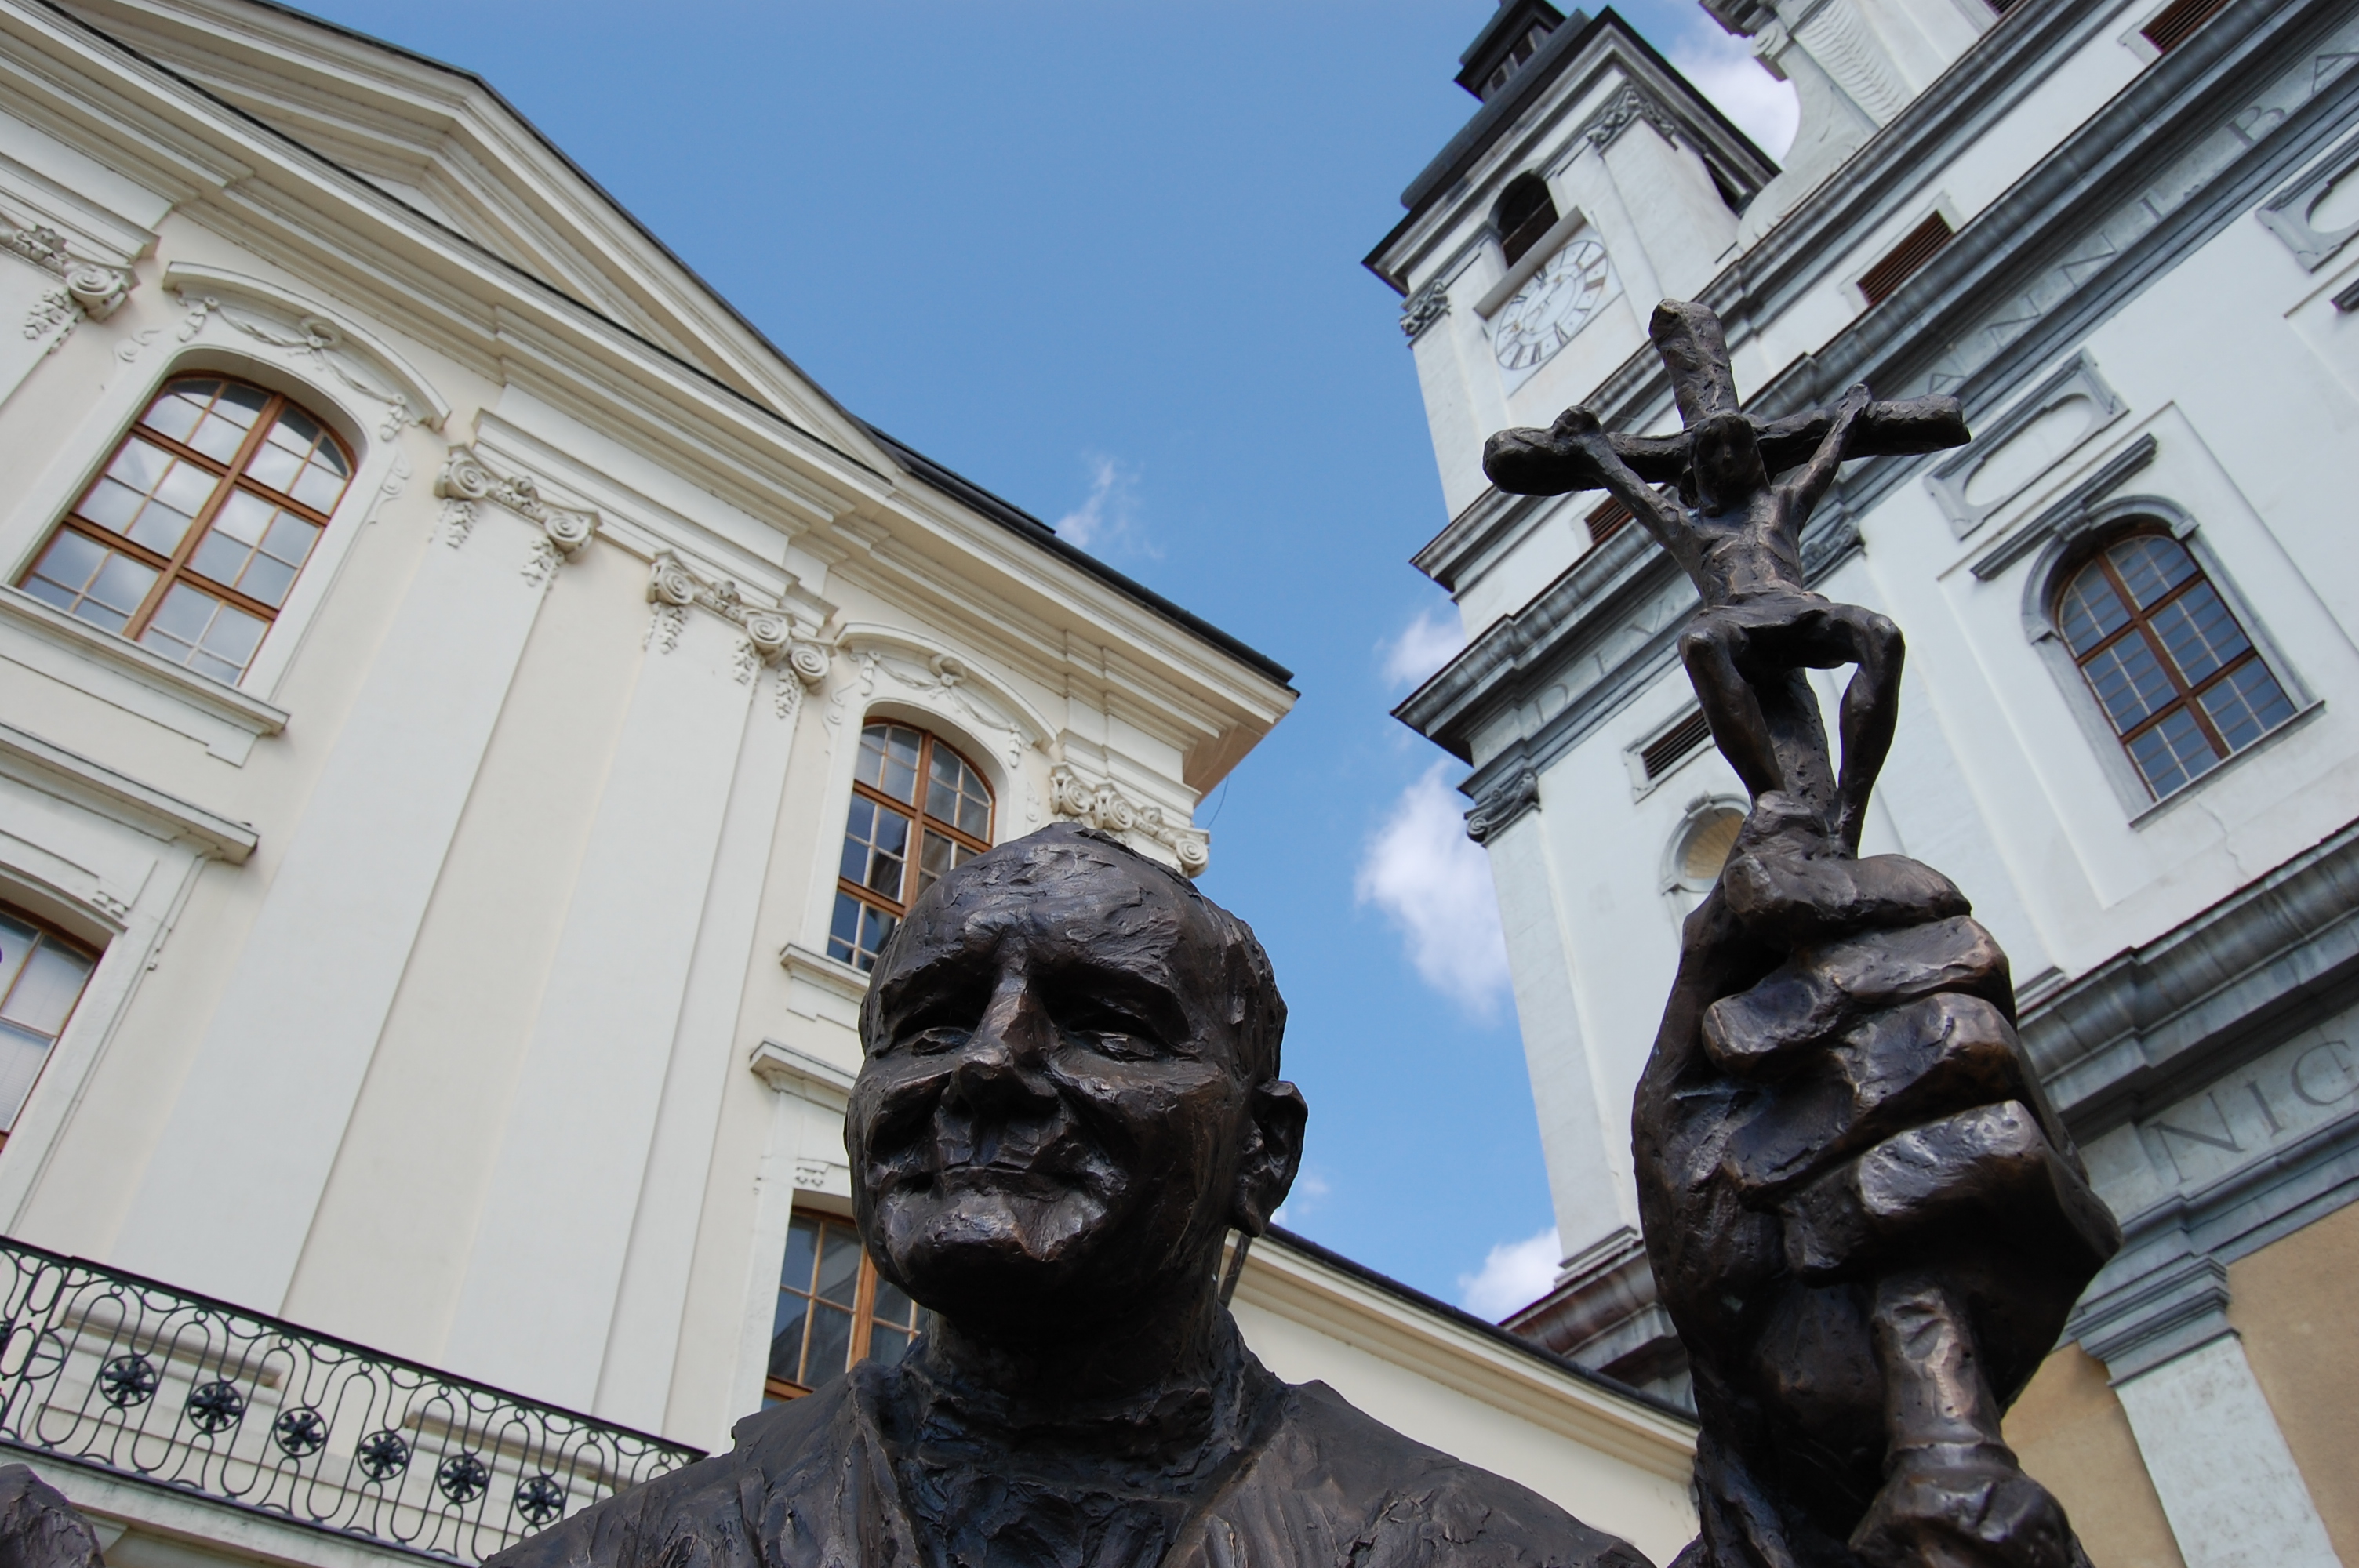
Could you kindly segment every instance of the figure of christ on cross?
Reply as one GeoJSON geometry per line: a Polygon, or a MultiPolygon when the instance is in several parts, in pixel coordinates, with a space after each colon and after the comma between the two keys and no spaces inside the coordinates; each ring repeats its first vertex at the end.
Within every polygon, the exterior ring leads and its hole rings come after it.
{"type": "Polygon", "coordinates": [[[1703,605],[1681,634],[1680,652],[1716,742],[1756,799],[1777,793],[1805,807],[1855,853],[1867,799],[1893,738],[1904,643],[1892,621],[1861,607],[1833,603],[1807,589],[1800,554],[1801,530],[1849,458],[1937,450],[1969,438],[1953,397],[1875,404],[1864,386],[1853,386],[1833,410],[1762,425],[1740,411],[1721,322],[1707,308],[1668,299],[1655,310],[1650,334],[1670,373],[1686,431],[1680,438],[1636,438],[1605,433],[1591,409],[1569,408],[1549,430],[1508,429],[1486,444],[1484,470],[1503,491],[1535,495],[1602,488],[1627,506],[1690,575],[1703,605]],[[1841,779],[1832,778],[1817,705],[1802,670],[1856,665],[1841,705],[1841,779]],[[1808,444],[1809,457],[1788,479],[1773,482],[1772,462],[1790,468],[1808,444]],[[1677,500],[1648,480],[1676,481],[1677,500]]]}
{"type": "Polygon", "coordinates": [[[1679,437],[1609,435],[1588,408],[1491,438],[1484,467],[1502,490],[1527,494],[1603,488],[1628,506],[1692,579],[1702,603],[1680,636],[1680,649],[1715,740],[1755,798],[1715,889],[1684,924],[1679,975],[1633,1105],[1634,1165],[1651,1271],[1688,1352],[1701,1427],[1695,1473],[1702,1533],[1675,1568],[2086,1568],[2060,1504],[2018,1466],[2001,1419],[2052,1347],[2076,1297],[2121,1241],[2017,1037],[2007,958],[1948,878],[1900,855],[1857,856],[1865,806],[1894,737],[1903,641],[1888,618],[1810,592],[1801,559],[1801,532],[1847,459],[1934,451],[1969,439],[1954,398],[1879,404],[1855,385],[1832,407],[1763,423],[1739,409],[1720,320],[1700,306],[1667,300],[1650,325],[1686,427],[1679,437]],[[1805,669],[1856,665],[1842,703],[1839,777],[1805,669]]]}

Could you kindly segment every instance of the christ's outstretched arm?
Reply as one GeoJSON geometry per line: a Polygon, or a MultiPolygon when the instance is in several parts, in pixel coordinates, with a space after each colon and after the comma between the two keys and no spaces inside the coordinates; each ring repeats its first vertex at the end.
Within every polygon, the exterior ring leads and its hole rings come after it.
{"type": "Polygon", "coordinates": [[[1680,510],[1629,467],[1603,432],[1598,416],[1587,407],[1574,407],[1562,412],[1549,431],[1549,445],[1570,460],[1588,482],[1582,488],[1602,489],[1629,508],[1652,535],[1683,564],[1689,557],[1689,521],[1680,510]]]}
{"type": "Polygon", "coordinates": [[[1849,448],[1861,416],[1870,406],[1871,395],[1865,384],[1854,384],[1838,405],[1832,424],[1807,465],[1792,479],[1777,487],[1781,516],[1799,529],[1832,487],[1849,448]]]}

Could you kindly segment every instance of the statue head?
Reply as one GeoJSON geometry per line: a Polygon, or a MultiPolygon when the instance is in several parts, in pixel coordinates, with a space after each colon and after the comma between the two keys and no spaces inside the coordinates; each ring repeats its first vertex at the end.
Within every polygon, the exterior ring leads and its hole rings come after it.
{"type": "Polygon", "coordinates": [[[1307,1112],[1299,1091],[1277,1077],[1285,1011],[1267,957],[1246,925],[1206,899],[1184,878],[1102,833],[1062,823],[996,848],[949,872],[922,896],[881,952],[860,1020],[865,1059],[846,1117],[858,1227],[882,1272],[960,1325],[1008,1335],[1049,1336],[1076,1322],[1118,1322],[1127,1310],[1181,1292],[1207,1292],[1227,1228],[1259,1234],[1292,1184],[1307,1112]]]}
{"type": "Polygon", "coordinates": [[[1691,469],[1698,502],[1704,512],[1716,514],[1740,503],[1754,492],[1767,487],[1768,481],[1754,427],[1741,412],[1720,412],[1704,416],[1690,431],[1691,469]]]}

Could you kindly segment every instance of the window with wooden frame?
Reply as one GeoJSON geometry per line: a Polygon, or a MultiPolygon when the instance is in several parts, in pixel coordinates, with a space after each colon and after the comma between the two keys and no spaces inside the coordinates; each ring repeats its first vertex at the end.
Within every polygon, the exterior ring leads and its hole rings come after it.
{"type": "Polygon", "coordinates": [[[4,1144],[50,1052],[83,993],[99,956],[94,949],[15,907],[0,905],[0,1146],[4,1144]]]}
{"type": "Polygon", "coordinates": [[[862,734],[828,946],[829,956],[864,970],[873,969],[877,954],[913,901],[945,872],[991,846],[993,796],[983,774],[954,750],[927,731],[890,721],[868,724],[862,734]]]}
{"type": "Polygon", "coordinates": [[[20,589],[92,624],[122,635],[193,671],[231,685],[240,680],[351,481],[353,456],[321,421],[282,395],[224,376],[176,377],[160,392],[18,582],[20,589]]]}
{"type": "Polygon", "coordinates": [[[798,1212],[792,1217],[779,1286],[765,1392],[766,1400],[794,1400],[825,1386],[861,1360],[874,1357],[889,1364],[900,1360],[929,1325],[931,1314],[877,1272],[848,1219],[798,1212]]]}
{"type": "Polygon", "coordinates": [[[2186,546],[2165,532],[2143,532],[2118,539],[2070,572],[2054,605],[2055,625],[2147,787],[2158,799],[2168,796],[2293,717],[2293,704],[2232,611],[2186,546]]]}

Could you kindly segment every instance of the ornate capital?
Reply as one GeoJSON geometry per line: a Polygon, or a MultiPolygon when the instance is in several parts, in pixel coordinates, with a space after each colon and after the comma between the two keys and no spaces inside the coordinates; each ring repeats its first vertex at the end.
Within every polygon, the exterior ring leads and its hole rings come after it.
{"type": "Polygon", "coordinates": [[[51,349],[63,342],[82,319],[103,320],[115,312],[137,281],[131,270],[73,256],[65,238],[56,231],[38,225],[21,229],[0,222],[0,247],[57,276],[60,286],[48,291],[22,322],[23,336],[32,341],[55,332],[51,349]]]}
{"type": "Polygon", "coordinates": [[[1060,763],[1050,773],[1050,810],[1056,817],[1077,821],[1091,827],[1145,838],[1170,849],[1183,872],[1193,878],[1209,865],[1209,833],[1169,819],[1160,806],[1137,805],[1109,782],[1090,783],[1081,778],[1071,767],[1060,763]]]}
{"type": "MultiPolygon", "coordinates": [[[[734,623],[743,635],[739,654],[739,679],[749,681],[757,666],[777,666],[807,689],[823,683],[832,666],[832,651],[818,639],[816,628],[799,627],[786,610],[751,603],[733,579],[706,579],[667,549],[652,558],[647,598],[656,610],[647,645],[667,653],[676,643],[681,620],[690,607],[701,607],[734,623]]],[[[779,697],[780,716],[789,718],[799,694],[789,692],[782,675],[779,697]]]]}
{"type": "Polygon", "coordinates": [[[1408,299],[1398,320],[1407,340],[1413,343],[1434,323],[1449,313],[1451,304],[1449,296],[1440,279],[1428,283],[1408,299]]]}
{"type": "Polygon", "coordinates": [[[1581,135],[1601,151],[1615,140],[1626,127],[1642,119],[1652,125],[1668,140],[1676,139],[1676,123],[1663,104],[1634,84],[1625,82],[1618,92],[1583,126],[1581,135]]]}
{"type": "Polygon", "coordinates": [[[462,546],[471,535],[480,503],[497,504],[538,525],[543,531],[524,569],[528,579],[546,584],[559,565],[582,548],[595,534],[599,521],[596,513],[563,507],[544,501],[530,476],[506,476],[488,467],[470,446],[461,443],[451,447],[443,470],[435,481],[435,493],[444,499],[443,539],[454,548],[462,546]]]}

